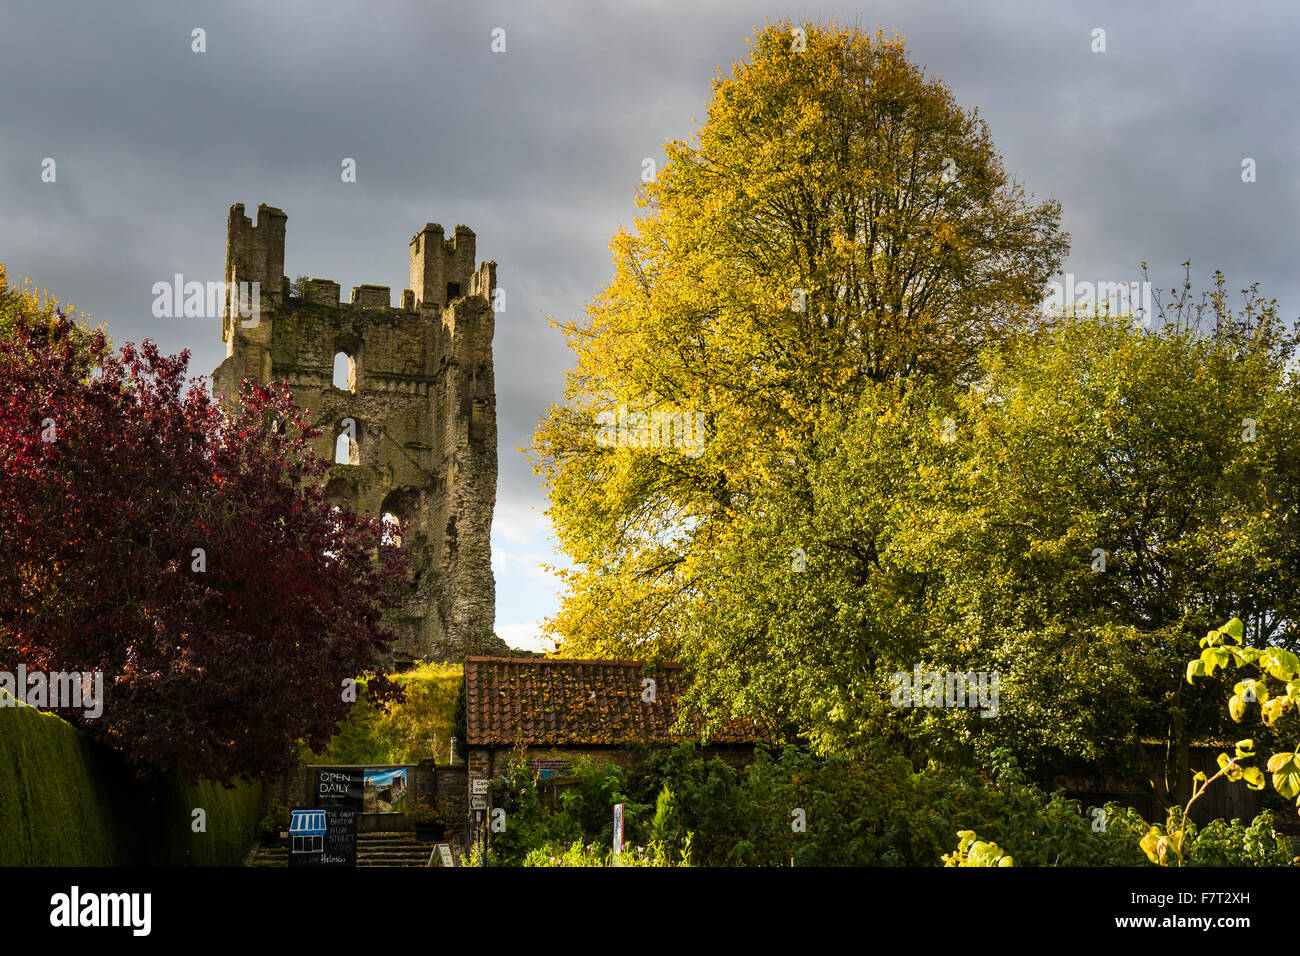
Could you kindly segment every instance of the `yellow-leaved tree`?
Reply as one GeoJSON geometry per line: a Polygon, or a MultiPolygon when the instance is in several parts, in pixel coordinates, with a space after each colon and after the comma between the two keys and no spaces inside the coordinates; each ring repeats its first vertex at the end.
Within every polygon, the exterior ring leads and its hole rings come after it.
{"type": "Polygon", "coordinates": [[[903,40],[847,27],[780,22],[755,31],[750,57],[716,80],[696,144],[667,142],[667,163],[637,197],[648,214],[610,240],[615,277],[588,307],[588,322],[562,326],[576,357],[563,404],[552,407],[535,432],[533,465],[546,481],[557,540],[572,562],[561,609],[547,625],[564,653],[659,658],[676,655],[689,615],[739,571],[717,567],[773,486],[799,491],[807,486],[808,451],[818,422],[856,405],[865,392],[923,377],[952,385],[970,380],[979,351],[1036,319],[1045,284],[1069,249],[1057,202],[1034,203],[1005,173],[983,120],[959,107],[948,87],[909,61],[903,40]]]}

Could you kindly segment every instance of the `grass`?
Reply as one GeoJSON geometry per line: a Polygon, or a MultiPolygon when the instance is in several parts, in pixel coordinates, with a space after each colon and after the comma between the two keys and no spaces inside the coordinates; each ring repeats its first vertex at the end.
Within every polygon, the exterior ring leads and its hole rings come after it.
{"type": "MultiPolygon", "coordinates": [[[[456,664],[421,663],[409,671],[389,677],[404,688],[405,702],[384,706],[367,700],[363,689],[350,715],[321,754],[303,753],[306,763],[360,764],[413,764],[422,759],[433,758],[442,764],[448,761],[450,739],[453,733],[456,700],[463,677],[463,666],[456,664]]],[[[463,755],[464,740],[458,744],[463,755]]]]}

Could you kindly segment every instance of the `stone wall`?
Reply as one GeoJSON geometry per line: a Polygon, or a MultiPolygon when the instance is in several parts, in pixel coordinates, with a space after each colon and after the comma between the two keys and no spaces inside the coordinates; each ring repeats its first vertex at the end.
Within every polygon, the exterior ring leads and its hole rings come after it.
{"type": "Polygon", "coordinates": [[[469,807],[468,794],[468,768],[465,764],[437,766],[434,770],[434,801],[436,815],[447,827],[447,842],[451,843],[457,858],[464,852],[469,807]]]}

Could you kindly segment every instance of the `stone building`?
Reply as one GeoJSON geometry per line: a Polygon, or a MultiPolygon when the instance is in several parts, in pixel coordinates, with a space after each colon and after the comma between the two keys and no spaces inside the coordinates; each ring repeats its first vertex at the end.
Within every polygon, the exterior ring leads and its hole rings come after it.
{"type": "Polygon", "coordinates": [[[325,488],[327,498],[361,513],[409,524],[401,545],[408,553],[412,583],[408,599],[385,618],[398,634],[391,663],[399,669],[415,660],[460,660],[470,654],[509,653],[493,632],[495,593],[489,544],[497,481],[497,433],[492,349],[496,263],[475,264],[475,233],[459,224],[449,239],[440,224],[427,223],[410,242],[410,283],[397,307],[391,304],[389,287],[363,285],[352,289],[350,302],[341,301],[338,283],[314,278],[294,290],[284,272],[286,213],[261,203],[255,225],[237,203],[229,211],[222,334],[228,355],[212,375],[214,394],[233,398],[243,378],[290,383],[296,403],[310,411],[312,422],[323,431],[314,451],[332,462],[325,488]]]}

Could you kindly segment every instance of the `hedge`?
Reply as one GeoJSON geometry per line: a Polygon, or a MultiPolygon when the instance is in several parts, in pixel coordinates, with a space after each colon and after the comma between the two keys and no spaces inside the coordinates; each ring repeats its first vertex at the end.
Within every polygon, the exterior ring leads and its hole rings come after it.
{"type": "Polygon", "coordinates": [[[172,778],[141,780],[113,752],[93,742],[58,716],[14,703],[0,690],[0,842],[0,866],[238,865],[256,835],[262,800],[261,783],[242,783],[231,790],[208,781],[190,783],[172,778]],[[205,832],[193,832],[194,808],[206,811],[205,832]]]}

